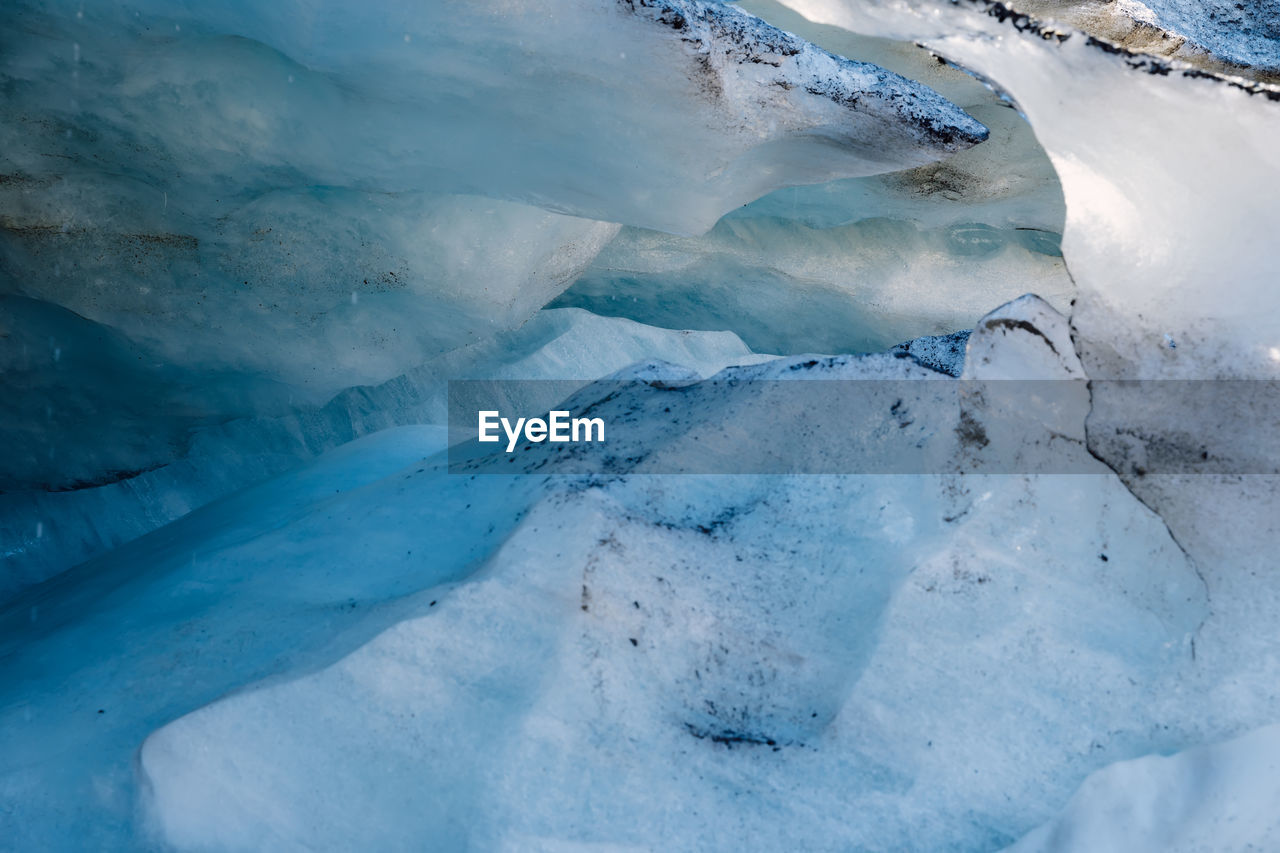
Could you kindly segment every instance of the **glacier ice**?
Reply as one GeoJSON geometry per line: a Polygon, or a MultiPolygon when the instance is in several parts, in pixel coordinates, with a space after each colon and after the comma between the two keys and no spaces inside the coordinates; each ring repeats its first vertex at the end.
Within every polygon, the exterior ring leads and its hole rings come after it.
{"type": "MultiPolygon", "coordinates": [[[[733,333],[672,331],[568,308],[542,310],[517,330],[503,332],[428,360],[383,384],[346,389],[320,406],[300,407],[279,415],[242,418],[204,428],[189,438],[175,429],[175,442],[186,438],[182,457],[166,465],[97,488],[0,494],[0,535],[7,544],[0,583],[0,599],[176,519],[211,500],[291,468],[325,450],[389,427],[446,423],[445,390],[450,379],[556,379],[564,389],[596,379],[641,360],[656,358],[680,364],[708,377],[729,364],[749,364],[769,357],[753,353],[733,333]]],[[[117,394],[101,411],[118,411],[120,437],[108,432],[110,420],[84,421],[91,434],[67,442],[70,448],[115,450],[128,438],[143,439],[135,427],[141,420],[151,425],[145,448],[154,452],[157,436],[154,418],[138,416],[131,421],[114,384],[104,382],[102,393],[117,394]]],[[[153,411],[164,385],[134,385],[144,414],[153,411]]],[[[83,348],[96,338],[92,329],[73,340],[83,348]]],[[[51,311],[39,303],[22,303],[34,311],[51,311]]],[[[72,394],[60,393],[56,404],[64,406],[72,394]]],[[[94,353],[100,371],[108,354],[94,353]]],[[[69,347],[68,363],[75,357],[75,347],[69,347]]],[[[34,325],[28,317],[24,328],[30,332],[34,325]]]]}
{"type": "Polygon", "coordinates": [[[816,26],[772,2],[742,4],[835,53],[867,60],[923,81],[985,123],[992,133],[986,142],[942,161],[907,171],[780,190],[730,213],[705,236],[683,237],[628,227],[596,257],[584,275],[554,303],[676,328],[732,329],[756,350],[780,353],[880,351],[905,339],[967,329],[991,307],[1032,290],[1065,311],[1075,291],[1058,248],[1065,214],[1057,175],[1029,126],[1004,99],[961,70],[939,62],[934,55],[910,43],[856,36],[836,28],[816,26]],[[777,316],[795,318],[779,325],[777,316]]]}
{"type": "Polygon", "coordinates": [[[997,849],[1232,848],[1273,845],[1278,512],[1277,452],[1274,405],[1222,384],[1247,414],[1229,430],[1191,403],[1137,408],[1119,380],[1274,380],[1280,361],[1268,224],[1275,219],[1277,96],[1268,4],[1029,2],[1017,9],[984,0],[786,0],[816,24],[768,0],[721,7],[682,0],[342,6],[299,0],[264,8],[135,0],[111,7],[21,0],[0,12],[0,362],[7,392],[0,404],[0,847],[19,849],[997,849]],[[732,430],[737,412],[763,410],[771,445],[803,457],[806,414],[775,389],[840,380],[908,385],[879,434],[852,420],[816,461],[828,468],[908,442],[940,463],[929,475],[660,476],[661,463],[734,454],[646,412],[677,392],[697,405],[697,423],[732,430]],[[506,462],[519,476],[449,472],[444,383],[453,379],[568,379],[575,396],[628,425],[605,472],[564,474],[539,450],[506,462]],[[1165,454],[1247,473],[1152,475],[1141,461],[1165,454]],[[983,474],[999,448],[1014,450],[1019,474],[983,474]],[[997,393],[1048,382],[1054,394],[997,393]]]}
{"type": "MultiPolygon", "coordinates": [[[[6,412],[0,490],[64,491],[114,483],[185,459],[194,436],[238,419],[289,416],[296,408],[319,406],[349,387],[387,382],[438,356],[519,326],[571,283],[623,223],[696,234],[728,211],[778,187],[925,165],[986,139],[987,128],[935,91],[877,66],[833,56],[734,7],[688,0],[664,4],[545,0],[502,9],[462,2],[368,8],[301,0],[262,15],[249,4],[207,5],[140,0],[109,9],[70,2],[17,2],[3,9],[0,121],[0,291],[6,298],[4,326],[19,329],[4,359],[11,388],[24,398],[6,412]],[[86,440],[90,412],[106,407],[100,441],[86,440]]],[[[180,499],[153,508],[155,520],[173,518],[180,499]]]]}

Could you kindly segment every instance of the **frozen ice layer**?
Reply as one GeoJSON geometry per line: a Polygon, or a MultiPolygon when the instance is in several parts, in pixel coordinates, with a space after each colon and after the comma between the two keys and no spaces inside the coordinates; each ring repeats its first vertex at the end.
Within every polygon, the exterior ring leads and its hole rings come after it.
{"type": "Polygon", "coordinates": [[[574,285],[552,303],[665,327],[732,330],[755,351],[793,354],[883,351],[906,339],[969,328],[990,308],[1032,289],[1065,311],[1075,290],[1053,236],[1040,231],[1000,228],[973,222],[929,229],[909,220],[877,216],[838,226],[814,227],[780,212],[776,218],[762,214],[724,219],[708,234],[697,238],[674,237],[640,229],[625,229],[605,248],[574,285]]]}
{"type": "Polygon", "coordinates": [[[109,8],[67,2],[7,4],[0,29],[0,253],[0,291],[69,311],[86,337],[115,336],[130,357],[113,358],[113,387],[142,389],[164,377],[163,398],[182,414],[155,424],[134,410],[102,412],[107,423],[131,418],[164,441],[91,453],[78,446],[77,413],[113,400],[108,387],[64,367],[51,379],[38,374],[55,351],[83,363],[87,350],[69,332],[29,346],[31,373],[14,389],[65,388],[40,424],[37,389],[21,404],[19,460],[0,473],[1,487],[61,487],[106,482],[174,461],[189,430],[245,416],[279,415],[299,403],[318,405],[345,388],[386,381],[438,355],[518,326],[568,286],[623,223],[684,232],[704,232],[724,213],[779,187],[925,165],[984,140],[987,128],[933,90],[877,66],[841,59],[733,7],[682,0],[667,3],[546,0],[509,7],[465,2],[360,5],[299,0],[263,10],[248,4],[193,4],[140,0],[109,8]]]}
{"type": "Polygon", "coordinates": [[[333,187],[369,192],[427,191],[489,195],[535,203],[587,218],[687,232],[703,231],[725,212],[778,187],[923,165],[986,139],[984,126],[926,87],[878,67],[835,57],[732,6],[688,0],[604,3],[548,0],[505,8],[457,1],[410,7],[373,3],[360,6],[299,0],[263,11],[239,5],[170,4],[140,0],[114,11],[81,9],[73,2],[12,7],[6,71],[19,95],[11,110],[42,103],[43,120],[26,122],[26,143],[9,155],[31,188],[78,166],[121,167],[116,191],[148,206],[167,190],[171,214],[210,214],[280,188],[333,187]],[[51,167],[39,159],[42,152],[65,154],[71,162],[51,167]]]}
{"type": "MultiPolygon", "coordinates": [[[[708,376],[731,364],[749,364],[769,357],[752,353],[733,333],[672,331],[573,309],[542,310],[522,326],[431,359],[382,384],[345,389],[321,406],[298,405],[293,411],[272,416],[244,417],[186,432],[199,415],[166,398],[168,372],[158,367],[151,382],[129,379],[133,350],[111,350],[112,337],[91,330],[74,338],[59,326],[57,338],[66,349],[54,369],[47,363],[25,372],[15,365],[7,375],[12,393],[3,402],[11,424],[30,423],[33,428],[15,437],[4,460],[13,479],[51,452],[59,459],[84,453],[86,469],[116,471],[167,451],[168,464],[102,484],[78,483],[75,488],[0,493],[0,542],[6,543],[0,570],[0,599],[167,523],[216,498],[296,467],[320,452],[388,427],[445,423],[445,389],[449,379],[571,379],[558,387],[573,388],[645,359],[660,358],[708,376]],[[87,409],[72,420],[82,432],[50,432],[46,405],[60,418],[77,401],[87,409]],[[76,396],[86,388],[111,397],[76,396]],[[124,396],[119,386],[129,386],[137,396],[124,396]],[[156,410],[168,411],[169,419],[156,419],[156,410]]],[[[11,341],[33,340],[26,358],[52,360],[45,338],[53,329],[36,321],[46,314],[68,314],[43,303],[0,299],[0,317],[12,318],[11,341]]],[[[190,383],[188,394],[217,393],[207,384],[190,383]]]]}
{"type": "Polygon", "coordinates": [[[858,35],[833,27],[817,25],[768,0],[752,0],[746,8],[838,55],[875,63],[925,83],[978,118],[991,130],[987,142],[935,163],[903,171],[778,190],[727,215],[707,234],[685,238],[627,226],[592,262],[582,277],[555,303],[674,328],[730,329],[758,351],[781,353],[881,351],[905,339],[969,329],[988,310],[1023,293],[1037,292],[1065,311],[1075,291],[1059,248],[1065,212],[1058,176],[1030,126],[1007,100],[972,76],[912,43],[858,35]]]}

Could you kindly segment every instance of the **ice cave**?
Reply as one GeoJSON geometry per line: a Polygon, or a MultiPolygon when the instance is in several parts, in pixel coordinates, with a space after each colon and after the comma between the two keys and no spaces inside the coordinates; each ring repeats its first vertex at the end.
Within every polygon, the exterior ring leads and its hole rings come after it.
{"type": "Polygon", "coordinates": [[[998,851],[1076,853],[1280,851],[1280,554],[1280,269],[1270,258],[1280,217],[1280,4],[1275,0],[310,0],[0,0],[0,851],[998,851]]]}

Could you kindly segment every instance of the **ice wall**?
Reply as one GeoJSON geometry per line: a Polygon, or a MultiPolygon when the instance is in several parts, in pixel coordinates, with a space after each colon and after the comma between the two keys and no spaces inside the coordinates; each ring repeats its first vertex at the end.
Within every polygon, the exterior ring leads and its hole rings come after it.
{"type": "Polygon", "coordinates": [[[732,329],[756,350],[783,353],[880,351],[906,338],[965,330],[994,306],[1032,290],[1065,310],[1075,292],[1059,252],[1065,211],[1057,175],[1029,125],[1005,99],[968,74],[912,43],[858,35],[813,23],[776,3],[761,0],[741,5],[841,56],[873,62],[925,83],[980,119],[991,131],[987,142],[934,164],[895,173],[780,190],[730,213],[705,236],[681,237],[626,227],[557,303],[675,328],[732,329]]]}
{"type": "MultiPolygon", "coordinates": [[[[919,166],[983,140],[987,129],[931,90],[875,66],[839,59],[734,8],[688,2],[662,6],[548,0],[507,10],[458,1],[410,8],[298,2],[262,14],[238,5],[139,3],[85,9],[79,3],[9,4],[4,13],[4,180],[0,185],[3,292],[48,302],[124,335],[138,347],[138,382],[148,381],[147,363],[167,365],[188,385],[185,427],[288,408],[292,396],[317,404],[347,386],[385,381],[433,356],[519,324],[571,282],[622,223],[696,232],[709,228],[722,213],[780,186],[919,166]],[[227,374],[241,374],[241,388],[207,389],[227,374]]],[[[5,487],[90,484],[173,461],[161,446],[101,461],[21,446],[0,479],[5,487]]],[[[68,392],[69,410],[39,426],[51,443],[75,445],[57,430],[90,402],[68,392]]],[[[53,337],[31,355],[38,374],[63,346],[53,337]]]]}
{"type": "MultiPolygon", "coordinates": [[[[236,486],[265,458],[259,477],[362,431],[346,424],[258,429],[241,422],[314,423],[336,394],[466,364],[459,352],[520,326],[574,280],[623,223],[690,233],[706,230],[725,212],[781,186],[925,165],[987,138],[986,127],[929,88],[874,65],[841,59],[729,5],[542,0],[509,8],[466,2],[350,5],[306,0],[271,6],[140,1],[108,6],[63,2],[6,4],[0,25],[0,310],[6,390],[0,434],[6,561],[0,588],[12,588],[160,524],[236,486]],[[249,436],[234,454],[224,436],[249,436]]],[[[564,365],[566,378],[595,378],[619,365],[585,350],[564,365]]],[[[626,350],[635,339],[623,331],[614,350],[626,350]]]]}

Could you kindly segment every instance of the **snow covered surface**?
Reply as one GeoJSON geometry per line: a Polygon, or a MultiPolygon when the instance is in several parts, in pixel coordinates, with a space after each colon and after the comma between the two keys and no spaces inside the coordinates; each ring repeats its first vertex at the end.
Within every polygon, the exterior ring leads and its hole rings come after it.
{"type": "MultiPolygon", "coordinates": [[[[148,838],[187,849],[346,848],[434,843],[517,849],[597,844],[735,849],[748,837],[762,846],[988,848],[1009,842],[1053,814],[1077,780],[1106,756],[1130,757],[1177,744],[1182,725],[1161,702],[1193,664],[1188,641],[1206,613],[1203,585],[1165,528],[1101,463],[1089,477],[692,477],[566,478],[457,476],[415,459],[441,445],[438,433],[392,429],[342,448],[311,467],[211,505],[32,591],[6,612],[4,748],[8,833],[21,847],[45,839],[53,822],[79,842],[112,848],[135,839],[134,806],[141,795],[148,838]]],[[[1033,299],[997,311],[1039,331],[981,323],[970,344],[993,356],[976,375],[997,379],[1054,340],[1066,324],[1033,299]]],[[[790,360],[736,371],[819,378],[869,376],[947,380],[898,357],[790,360]]],[[[762,384],[743,382],[720,406],[747,404],[762,384]]],[[[637,425],[636,439],[659,450],[669,436],[637,425]]]]}
{"type": "Polygon", "coordinates": [[[1280,847],[1280,817],[1274,808],[1280,799],[1280,726],[1267,726],[1226,743],[1200,746],[1169,757],[1151,756],[1114,764],[1089,776],[1061,816],[1034,831],[1010,849],[1010,853],[1041,853],[1077,851],[1093,853],[1186,853],[1205,850],[1268,850],[1280,847]]]}
{"type": "Polygon", "coordinates": [[[1222,71],[1271,82],[1280,82],[1280,6],[1273,0],[1253,0],[1247,3],[1222,0],[1025,0],[1017,5],[1022,10],[1043,18],[1061,22],[1134,51],[1175,58],[1211,70],[1222,71]]]}
{"type": "MultiPolygon", "coordinates": [[[[487,847],[604,843],[732,849],[748,836],[767,846],[990,846],[1008,841],[1050,815],[1072,787],[1062,761],[1087,772],[1100,754],[1127,756],[1165,747],[1172,740],[1155,709],[1164,684],[1191,664],[1187,640],[1204,615],[1203,586],[1163,527],[1102,465],[1088,477],[654,477],[563,479],[449,476],[427,462],[385,475],[430,437],[385,431],[341,450],[315,467],[210,506],[45,586],[10,617],[36,621],[7,649],[6,781],[17,839],[39,838],[51,819],[97,843],[115,845],[131,823],[131,754],[150,730],[140,756],[147,824],[167,842],[191,848],[398,846],[423,837],[487,847]],[[1076,727],[1082,713],[1108,719],[1106,737],[1076,727]],[[222,693],[264,677],[265,684],[196,710],[222,693]],[[1019,702],[993,707],[987,696],[1017,694],[1019,702]]],[[[877,356],[763,365],[781,375],[935,377],[905,359],[877,356]]],[[[718,405],[742,405],[762,386],[746,381],[718,405]]],[[[636,438],[660,449],[668,437],[639,428],[636,438]]]]}

